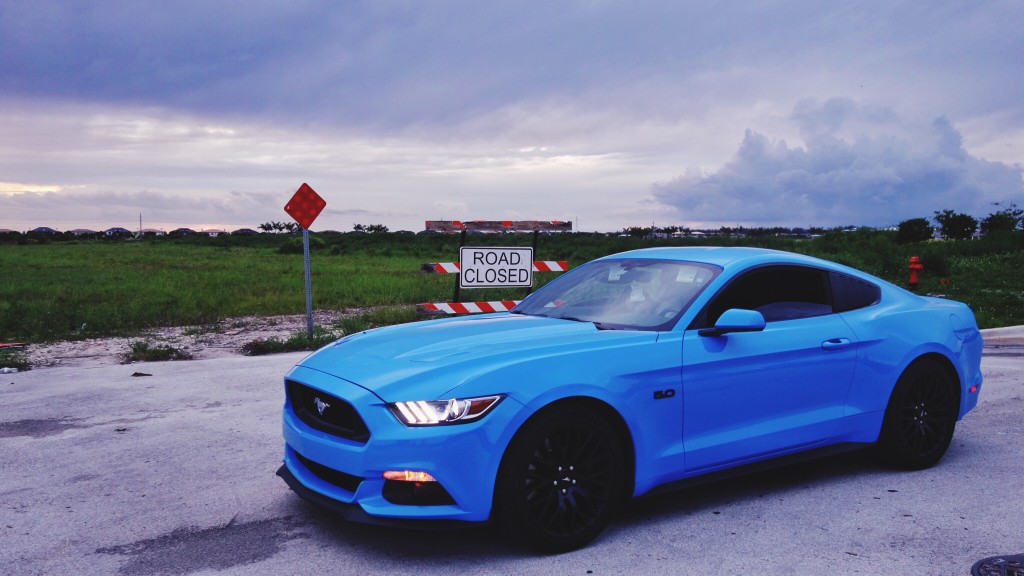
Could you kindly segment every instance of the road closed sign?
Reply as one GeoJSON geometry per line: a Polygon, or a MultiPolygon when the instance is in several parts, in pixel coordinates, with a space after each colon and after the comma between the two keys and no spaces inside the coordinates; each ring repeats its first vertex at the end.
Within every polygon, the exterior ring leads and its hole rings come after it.
{"type": "Polygon", "coordinates": [[[526,248],[462,247],[460,251],[460,288],[515,287],[531,287],[533,282],[533,248],[526,248]]]}

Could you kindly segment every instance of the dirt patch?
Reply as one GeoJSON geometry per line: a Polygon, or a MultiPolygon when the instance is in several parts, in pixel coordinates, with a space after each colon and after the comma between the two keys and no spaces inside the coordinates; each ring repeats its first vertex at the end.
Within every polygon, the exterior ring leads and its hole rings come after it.
{"type": "MultiPolygon", "coordinates": [[[[127,338],[112,338],[65,341],[27,346],[24,351],[32,368],[61,367],[84,367],[124,363],[133,342],[142,340],[157,345],[167,345],[188,353],[194,359],[203,359],[243,355],[242,346],[256,339],[277,338],[283,340],[306,329],[306,318],[304,314],[264,317],[246,317],[225,319],[214,325],[162,328],[150,330],[138,336],[127,338]]],[[[985,355],[1020,355],[1024,348],[1024,331],[1000,331],[985,335],[985,355]]],[[[370,308],[353,308],[337,311],[319,311],[314,313],[314,324],[319,327],[333,327],[344,317],[364,315],[370,308]]]]}
{"type": "MultiPolygon", "coordinates": [[[[273,338],[284,340],[295,334],[306,330],[306,315],[302,315],[230,318],[221,321],[214,325],[161,328],[148,330],[138,336],[67,341],[28,345],[24,351],[33,369],[52,367],[86,367],[124,363],[133,342],[147,341],[155,345],[166,345],[188,353],[194,360],[243,355],[242,346],[254,340],[273,338]]],[[[336,311],[319,311],[314,313],[314,325],[320,327],[332,327],[343,317],[363,314],[367,310],[361,308],[336,311]]]]}

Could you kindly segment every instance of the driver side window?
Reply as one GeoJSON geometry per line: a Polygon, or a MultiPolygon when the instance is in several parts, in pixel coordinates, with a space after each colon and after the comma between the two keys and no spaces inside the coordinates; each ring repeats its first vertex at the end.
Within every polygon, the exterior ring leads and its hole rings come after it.
{"type": "Polygon", "coordinates": [[[781,321],[829,314],[833,312],[827,273],[821,270],[799,266],[767,266],[750,271],[736,279],[723,289],[708,305],[702,327],[711,327],[726,310],[736,308],[761,312],[767,322],[781,321]]]}

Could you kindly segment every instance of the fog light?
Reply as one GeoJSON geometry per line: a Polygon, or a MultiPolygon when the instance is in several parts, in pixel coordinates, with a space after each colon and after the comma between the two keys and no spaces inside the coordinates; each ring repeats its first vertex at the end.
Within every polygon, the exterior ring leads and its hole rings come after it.
{"type": "Polygon", "coordinates": [[[404,471],[385,471],[383,474],[384,479],[387,480],[405,482],[436,482],[436,479],[428,473],[419,471],[402,470],[404,471]]]}
{"type": "Polygon", "coordinates": [[[385,480],[382,492],[384,499],[393,504],[423,506],[454,505],[455,501],[451,496],[431,474],[425,472],[404,470],[405,471],[386,471],[382,474],[385,480]]]}

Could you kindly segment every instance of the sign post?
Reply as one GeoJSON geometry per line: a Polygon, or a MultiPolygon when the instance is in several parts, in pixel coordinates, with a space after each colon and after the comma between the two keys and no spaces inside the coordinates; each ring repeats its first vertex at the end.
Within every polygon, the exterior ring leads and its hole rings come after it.
{"type": "Polygon", "coordinates": [[[305,294],[306,302],[307,336],[310,341],[313,337],[313,325],[310,262],[308,228],[327,204],[308,184],[303,183],[283,209],[302,227],[304,266],[305,294]]]}
{"type": "Polygon", "coordinates": [[[312,340],[314,330],[312,308],[311,285],[311,275],[308,228],[302,228],[303,246],[304,276],[306,310],[307,340],[312,340]]]}

